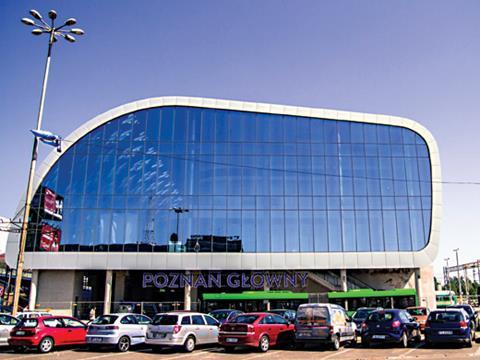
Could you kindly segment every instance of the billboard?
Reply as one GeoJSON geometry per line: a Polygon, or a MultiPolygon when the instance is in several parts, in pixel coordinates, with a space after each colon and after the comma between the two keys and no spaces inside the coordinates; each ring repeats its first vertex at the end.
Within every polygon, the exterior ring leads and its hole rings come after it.
{"type": "Polygon", "coordinates": [[[43,224],[41,227],[39,244],[39,248],[44,251],[54,252],[58,252],[59,247],[61,238],[61,230],[55,228],[47,224],[43,224]]]}
{"type": "Polygon", "coordinates": [[[54,220],[62,220],[63,214],[63,197],[59,196],[55,192],[48,188],[44,187],[43,190],[42,203],[42,207],[45,217],[54,220]]]}

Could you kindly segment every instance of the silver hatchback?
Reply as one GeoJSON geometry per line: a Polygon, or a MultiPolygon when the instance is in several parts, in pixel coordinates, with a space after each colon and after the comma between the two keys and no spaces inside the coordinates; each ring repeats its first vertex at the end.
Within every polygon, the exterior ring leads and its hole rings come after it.
{"type": "Polygon", "coordinates": [[[152,323],[148,326],[147,335],[145,343],[149,345],[164,346],[178,346],[183,347],[185,351],[189,352],[193,351],[196,345],[205,344],[218,344],[219,322],[210,315],[194,312],[170,312],[155,315],[152,323]]]}
{"type": "Polygon", "coordinates": [[[125,313],[119,314],[111,314],[99,316],[89,324],[86,337],[86,343],[90,346],[97,346],[106,345],[115,346],[119,351],[123,352],[128,351],[131,345],[137,345],[145,342],[146,332],[151,319],[145,315],[125,313]]]}
{"type": "Polygon", "coordinates": [[[8,340],[10,336],[10,332],[13,328],[19,321],[18,319],[8,314],[0,314],[0,346],[9,346],[8,341],[8,340]]]}

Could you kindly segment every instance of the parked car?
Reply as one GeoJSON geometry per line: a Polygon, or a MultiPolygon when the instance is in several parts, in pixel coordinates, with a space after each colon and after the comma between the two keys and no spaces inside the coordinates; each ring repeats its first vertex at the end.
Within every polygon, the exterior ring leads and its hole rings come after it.
{"type": "Polygon", "coordinates": [[[363,324],[362,333],[362,343],[364,346],[368,346],[373,343],[395,343],[406,348],[410,342],[414,341],[419,342],[421,338],[420,326],[409,314],[406,310],[392,309],[386,310],[377,310],[370,313],[363,324]]]}
{"type": "Polygon", "coordinates": [[[24,318],[36,318],[42,316],[52,316],[52,314],[46,311],[23,311],[25,312],[20,312],[16,314],[17,319],[21,320],[24,318]]]}
{"type": "Polygon", "coordinates": [[[222,324],[229,321],[230,320],[236,316],[240,314],[243,314],[243,311],[238,310],[226,309],[217,309],[219,310],[214,310],[209,313],[209,315],[213,317],[222,324]]]}
{"type": "Polygon", "coordinates": [[[365,321],[370,313],[376,310],[378,310],[378,308],[364,307],[360,307],[362,308],[358,308],[352,316],[352,319],[356,325],[356,334],[357,336],[361,335],[361,331],[363,322],[365,321]]]}
{"type": "Polygon", "coordinates": [[[475,337],[475,333],[470,324],[469,314],[462,309],[443,309],[441,310],[434,310],[429,314],[425,328],[425,342],[427,346],[437,343],[464,343],[470,348],[475,337]]]}
{"type": "Polygon", "coordinates": [[[421,306],[418,306],[414,307],[407,307],[406,309],[409,314],[419,323],[421,332],[423,333],[428,316],[430,312],[430,311],[427,307],[421,306]]]}
{"type": "Polygon", "coordinates": [[[293,344],[295,339],[294,332],[294,325],[281,316],[276,314],[275,313],[248,313],[240,314],[230,321],[221,325],[218,339],[221,346],[223,346],[226,352],[232,352],[237,346],[258,348],[262,352],[268,351],[270,347],[279,344],[293,344]]]}
{"type": "Polygon", "coordinates": [[[470,322],[471,327],[472,325],[473,330],[475,330],[479,329],[479,326],[478,315],[475,311],[471,305],[465,304],[455,304],[457,305],[452,305],[447,307],[447,309],[462,309],[468,314],[470,322]]]}
{"type": "Polygon", "coordinates": [[[356,343],[356,325],[350,318],[343,307],[333,304],[311,303],[313,304],[303,304],[299,306],[295,323],[296,327],[296,346],[303,347],[305,343],[330,344],[333,350],[338,350],[342,343],[348,342],[352,343],[356,343]]]}
{"type": "Polygon", "coordinates": [[[91,347],[108,345],[116,347],[118,351],[125,352],[129,350],[130,346],[138,345],[145,342],[147,328],[152,320],[147,316],[138,314],[119,313],[115,314],[101,315],[89,324],[86,339],[87,344],[91,347]]]}
{"type": "Polygon", "coordinates": [[[8,314],[0,314],[0,346],[8,346],[8,340],[10,336],[11,331],[14,327],[20,320],[8,314]]]}
{"type": "Polygon", "coordinates": [[[287,321],[294,322],[296,317],[296,312],[295,310],[283,309],[272,309],[274,310],[269,310],[270,313],[273,313],[281,316],[285,318],[287,321]]]}
{"type": "Polygon", "coordinates": [[[209,315],[195,312],[170,312],[155,315],[151,323],[148,327],[146,338],[146,344],[155,346],[159,345],[164,346],[174,346],[183,347],[185,351],[189,352],[193,351],[196,345],[205,344],[214,344],[218,343],[218,331],[220,324],[216,319],[209,315]]]}
{"type": "Polygon", "coordinates": [[[47,353],[57,346],[85,344],[87,325],[75,318],[66,316],[42,316],[34,318],[24,318],[14,327],[10,334],[9,345],[16,351],[21,351],[27,348],[36,347],[41,353],[47,353]]]}

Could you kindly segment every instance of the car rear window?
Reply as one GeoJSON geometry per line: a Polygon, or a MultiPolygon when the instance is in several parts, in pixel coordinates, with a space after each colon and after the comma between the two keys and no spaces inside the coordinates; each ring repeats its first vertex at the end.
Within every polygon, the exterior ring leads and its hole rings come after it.
{"type": "Polygon", "coordinates": [[[393,320],[394,316],[394,313],[390,312],[373,312],[371,313],[370,313],[367,319],[369,320],[367,321],[380,322],[389,321],[393,320]]]}
{"type": "Polygon", "coordinates": [[[168,315],[162,314],[160,315],[156,315],[153,320],[152,323],[152,324],[157,325],[176,325],[178,320],[178,316],[176,315],[168,315]]]}
{"type": "Polygon", "coordinates": [[[302,325],[319,325],[326,324],[329,318],[329,312],[327,307],[315,306],[310,307],[303,307],[298,309],[297,314],[297,322],[302,325]]]}
{"type": "Polygon", "coordinates": [[[103,315],[101,316],[100,316],[93,321],[92,324],[99,325],[110,325],[115,323],[115,322],[118,318],[118,316],[112,315],[103,315]]]}
{"type": "Polygon", "coordinates": [[[241,315],[243,314],[236,316],[235,318],[230,321],[230,323],[252,324],[260,317],[257,315],[241,315]]]}
{"type": "Polygon", "coordinates": [[[221,320],[226,320],[230,314],[232,312],[230,311],[212,311],[210,314],[211,316],[220,321],[221,320]]]}
{"type": "Polygon", "coordinates": [[[31,318],[24,318],[26,319],[22,319],[16,326],[18,328],[33,328],[37,327],[38,323],[37,319],[31,318]]]}
{"type": "Polygon", "coordinates": [[[449,311],[445,312],[433,312],[429,315],[428,320],[429,322],[433,322],[450,323],[459,322],[464,320],[462,313],[461,313],[457,311],[449,311]]]}
{"type": "Polygon", "coordinates": [[[365,310],[359,310],[354,314],[353,318],[356,319],[366,319],[369,313],[370,313],[374,310],[367,310],[363,309],[365,310]]]}

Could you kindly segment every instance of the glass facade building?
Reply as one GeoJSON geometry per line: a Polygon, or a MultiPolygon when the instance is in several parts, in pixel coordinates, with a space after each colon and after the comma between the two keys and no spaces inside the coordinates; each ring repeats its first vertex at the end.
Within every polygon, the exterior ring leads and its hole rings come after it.
{"type": "Polygon", "coordinates": [[[425,248],[429,242],[432,226],[432,166],[429,146],[421,135],[408,127],[370,122],[365,115],[365,122],[304,116],[177,105],[145,108],[116,117],[99,125],[74,142],[65,144],[70,147],[59,157],[43,178],[35,196],[27,248],[28,252],[45,252],[43,224],[55,230],[59,238],[58,252],[219,253],[318,253],[417,252],[425,248]],[[45,215],[43,198],[46,190],[56,194],[62,214],[56,217],[45,215]]]}

